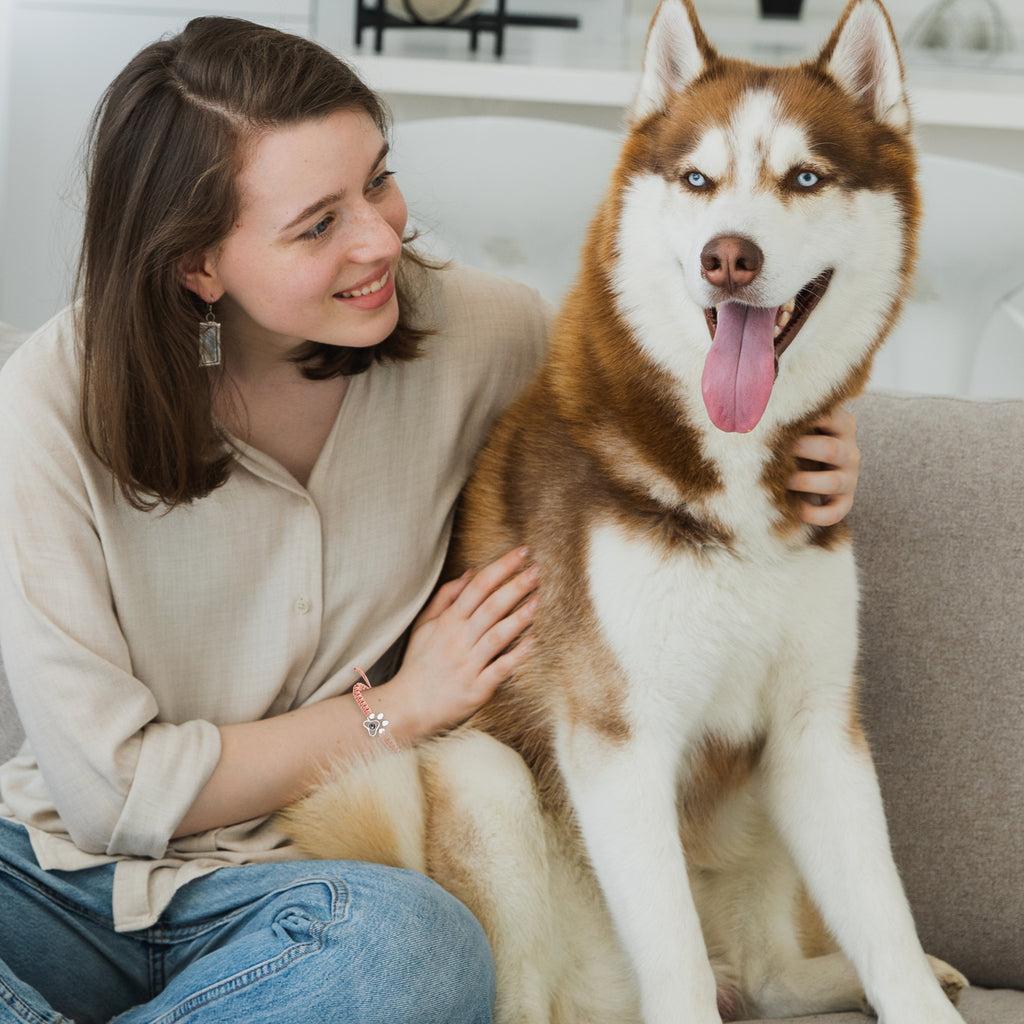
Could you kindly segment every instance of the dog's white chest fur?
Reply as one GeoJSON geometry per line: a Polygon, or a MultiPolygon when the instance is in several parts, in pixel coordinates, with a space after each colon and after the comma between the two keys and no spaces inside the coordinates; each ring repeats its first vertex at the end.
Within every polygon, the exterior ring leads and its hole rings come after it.
{"type": "Polygon", "coordinates": [[[857,600],[852,556],[848,545],[835,550],[796,546],[766,535],[755,540],[756,553],[743,547],[665,550],[610,523],[596,527],[590,536],[588,569],[590,597],[604,636],[617,659],[632,711],[629,721],[643,731],[672,730],[678,742],[696,730],[741,743],[765,728],[770,695],[786,681],[785,669],[796,638],[805,654],[808,642],[825,652],[847,646],[857,600]],[[821,607],[831,608],[835,629],[822,629],[821,607]],[[806,636],[811,621],[816,635],[806,636]]]}

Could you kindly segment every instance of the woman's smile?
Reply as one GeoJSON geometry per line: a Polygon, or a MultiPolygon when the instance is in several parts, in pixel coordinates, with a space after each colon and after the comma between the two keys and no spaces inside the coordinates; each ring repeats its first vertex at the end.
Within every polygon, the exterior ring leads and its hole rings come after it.
{"type": "Polygon", "coordinates": [[[392,298],[395,289],[394,276],[389,268],[378,278],[349,290],[337,293],[336,297],[344,301],[350,306],[361,309],[375,309],[386,304],[392,298]]]}

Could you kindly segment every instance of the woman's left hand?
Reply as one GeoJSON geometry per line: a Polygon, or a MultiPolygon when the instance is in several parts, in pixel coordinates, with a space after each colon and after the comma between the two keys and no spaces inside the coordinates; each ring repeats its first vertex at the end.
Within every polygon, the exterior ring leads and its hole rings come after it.
{"type": "Polygon", "coordinates": [[[792,452],[796,458],[819,464],[813,468],[800,468],[787,480],[787,489],[800,495],[799,515],[802,520],[810,525],[825,526],[835,525],[845,517],[852,507],[859,474],[860,452],[856,440],[856,422],[852,414],[842,408],[837,408],[815,423],[812,428],[818,432],[798,437],[792,452]]]}

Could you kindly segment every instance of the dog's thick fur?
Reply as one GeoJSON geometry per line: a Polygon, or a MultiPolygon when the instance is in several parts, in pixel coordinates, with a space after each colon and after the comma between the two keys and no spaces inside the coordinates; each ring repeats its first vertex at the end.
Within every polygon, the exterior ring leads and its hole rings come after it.
{"type": "Polygon", "coordinates": [[[649,35],[641,86],[621,160],[585,243],[580,276],[565,305],[540,376],[498,425],[467,490],[454,558],[472,566],[526,543],[543,572],[536,653],[468,725],[410,752],[344,768],[289,815],[289,829],[313,855],[374,860],[425,871],[466,903],[486,928],[498,965],[497,1019],[504,1024],[710,1024],[744,1015],[785,1016],[873,1006],[885,1024],[951,1024],[961,1019],[950,1003],[965,979],[922,952],[890,852],[880,795],[855,703],[857,581],[847,529],[807,527],[786,487],[794,442],[821,414],[857,392],[909,286],[919,212],[902,67],[887,16],[877,0],[853,0],[818,58],[798,67],[768,69],[719,56],[707,42],[689,0],[663,0],[649,35]],[[771,344],[773,321],[795,295],[792,321],[771,344]],[[740,341],[755,351],[755,364],[736,354],[740,341]]]}

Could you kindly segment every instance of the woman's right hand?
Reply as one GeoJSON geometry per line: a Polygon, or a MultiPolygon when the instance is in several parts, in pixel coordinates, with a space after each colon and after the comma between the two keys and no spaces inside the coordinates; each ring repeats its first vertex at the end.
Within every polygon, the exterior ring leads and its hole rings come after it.
{"type": "Polygon", "coordinates": [[[391,722],[391,732],[399,742],[425,738],[465,721],[490,698],[498,686],[526,661],[536,640],[528,631],[536,614],[538,573],[526,549],[521,548],[440,587],[414,623],[402,665],[393,680],[374,689],[375,710],[385,710],[391,722]]]}

